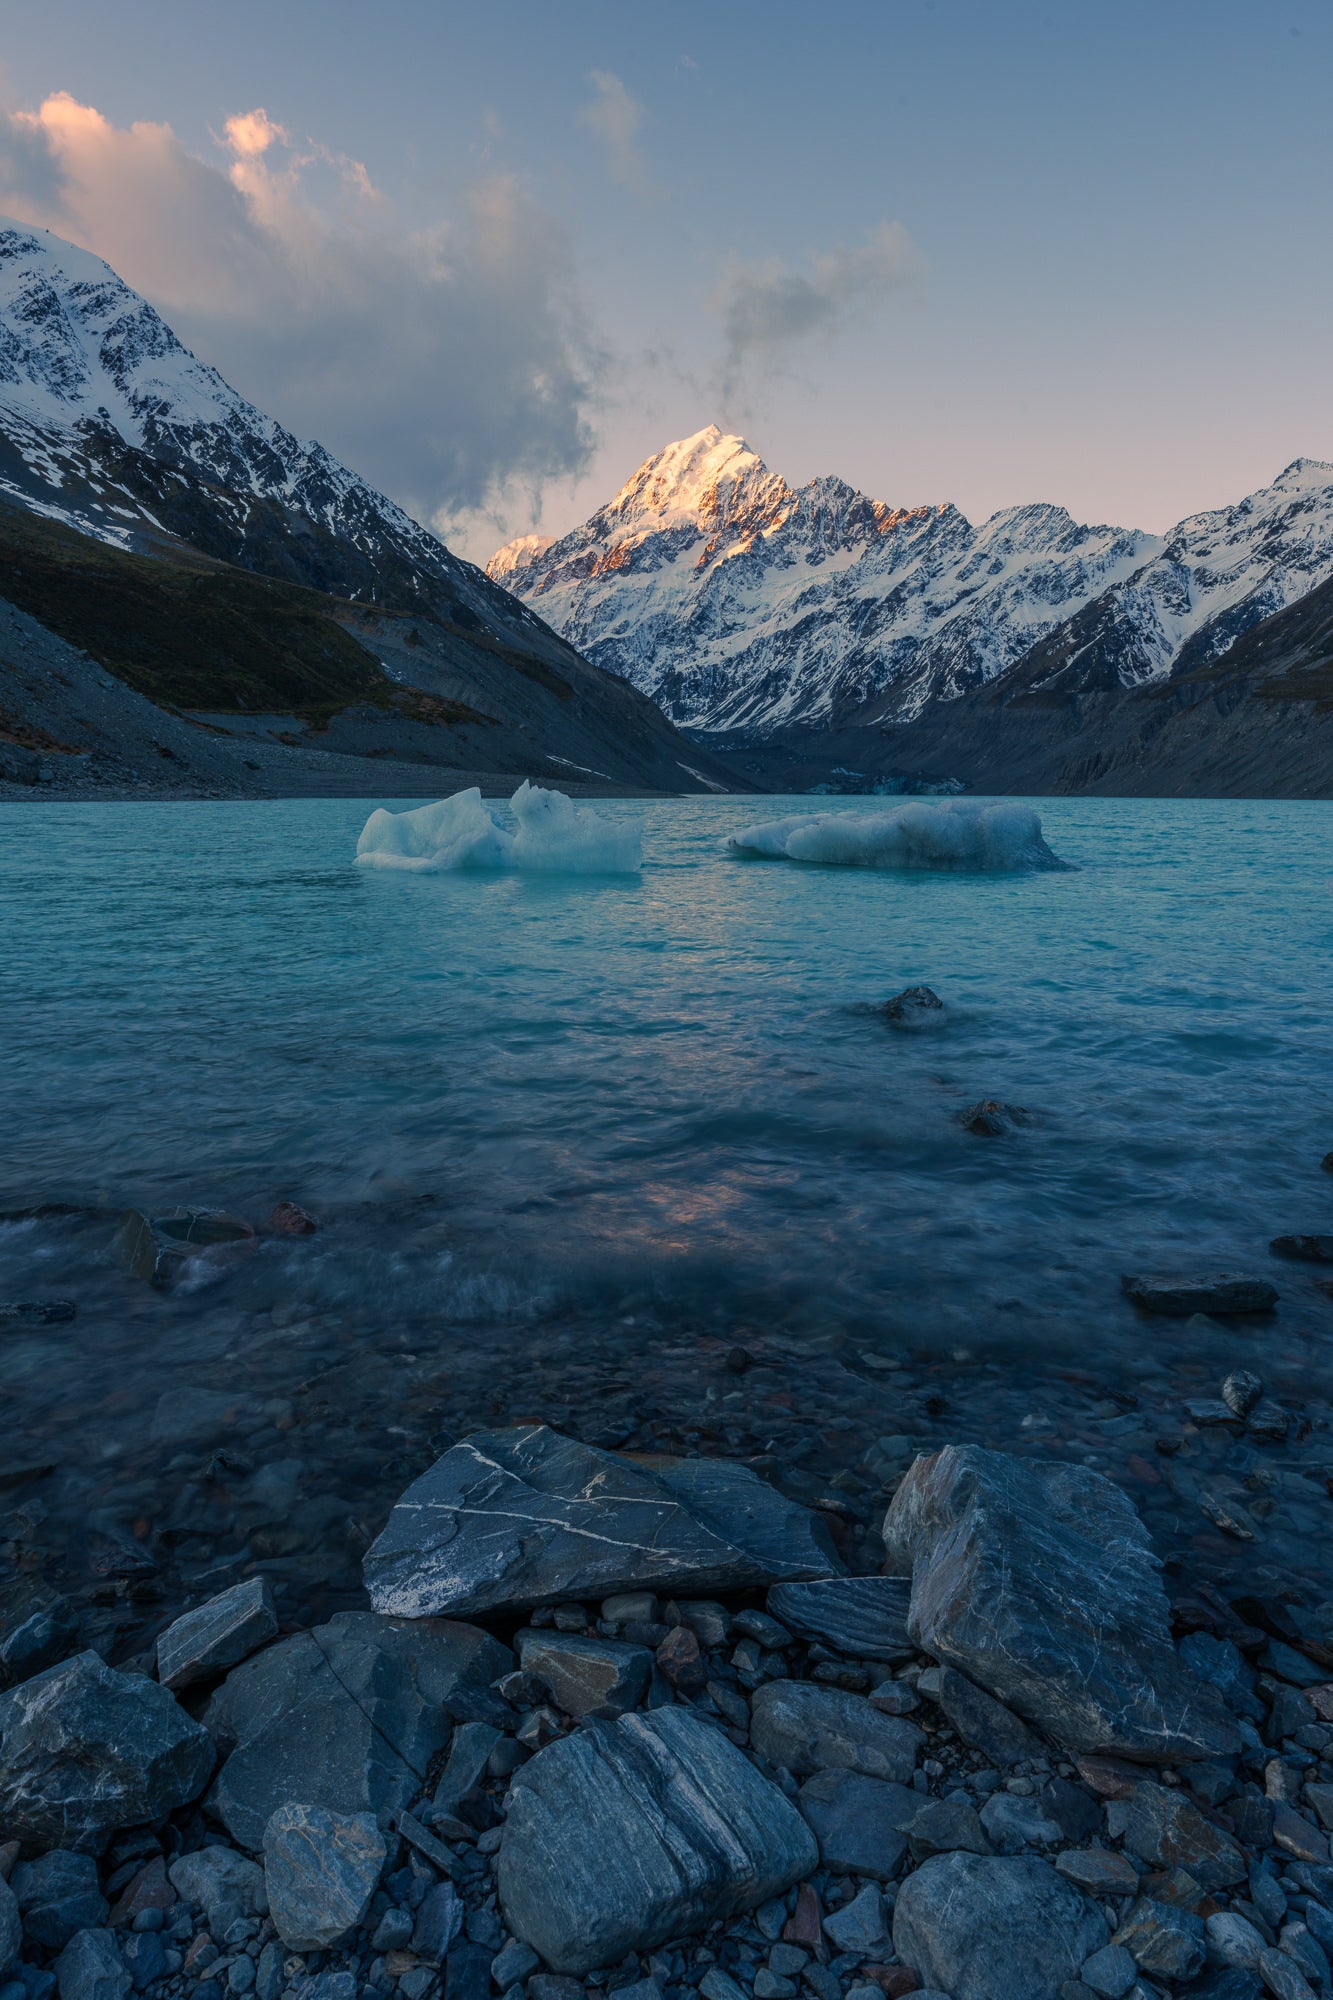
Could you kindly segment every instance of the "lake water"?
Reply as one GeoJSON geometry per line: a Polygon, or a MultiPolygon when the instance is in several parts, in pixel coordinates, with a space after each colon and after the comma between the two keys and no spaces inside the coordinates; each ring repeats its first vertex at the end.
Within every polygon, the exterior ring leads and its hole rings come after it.
{"type": "MultiPolygon", "coordinates": [[[[1317,1268],[1274,1261],[1270,1236],[1333,1227],[1333,965],[1333,807],[1325,803],[1040,801],[1045,837],[1076,871],[1008,876],[907,875],[734,860],[721,851],[732,828],[832,802],[717,799],[599,805],[644,823],[641,879],[383,874],[351,865],[366,801],[1,806],[0,975],[7,1110],[0,1187],[0,1299],[72,1298],[76,1321],[0,1332],[0,1380],[21,1452],[54,1464],[33,1542],[58,1568],[72,1524],[96,1514],[110,1538],[159,1534],[163,1478],[187,1485],[224,1431],[245,1482],[273,1464],[267,1510],[305,1542],[253,1544],[255,1512],[233,1496],[209,1529],[207,1492],[160,1542],[193,1586],[247,1556],[337,1597],[368,1521],[439,1438],[489,1416],[547,1415],[617,1439],[659,1430],[740,1445],[834,1466],[830,1434],[910,1430],[892,1406],[895,1361],[918,1391],[941,1370],[969,1411],[1065,1378],[1167,1397],[1171,1369],[1201,1374],[1251,1355],[1323,1394],[1333,1317],[1317,1268]],[[220,1204],[258,1222],[285,1196],[320,1218],[315,1238],[261,1242],[244,1262],[162,1295],[116,1269],[108,1248],[121,1209],[220,1204]],[[1275,1276],[1283,1301],[1269,1325],[1232,1330],[1139,1320],[1119,1291],[1125,1269],[1235,1267],[1275,1276]],[[720,1360],[736,1341],[796,1371],[758,1415],[720,1360]],[[887,996],[922,981],[947,1003],[941,1027],[903,1033],[878,1012],[887,996]],[[1028,1122],[999,1138],[973,1135],[958,1114],[983,1097],[1024,1107],[1028,1122]]],[[[161,1585],[109,1559],[113,1623],[161,1585]]]]}

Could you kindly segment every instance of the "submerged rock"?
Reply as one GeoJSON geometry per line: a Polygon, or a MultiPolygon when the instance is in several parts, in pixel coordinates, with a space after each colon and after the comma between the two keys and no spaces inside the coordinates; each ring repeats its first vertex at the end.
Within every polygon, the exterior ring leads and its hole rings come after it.
{"type": "Polygon", "coordinates": [[[1011,1105],[999,1100],[989,1099],[980,1101],[959,1115],[959,1121],[965,1129],[979,1136],[1003,1136],[1018,1126],[1028,1122],[1029,1114],[1023,1107],[1011,1105]]]}
{"type": "Polygon", "coordinates": [[[774,1585],[766,1599],[769,1610],[776,1619],[800,1636],[822,1641],[854,1659],[893,1661],[912,1657],[916,1648],[907,1628],[911,1584],[898,1577],[838,1577],[825,1580],[774,1585]]]}
{"type": "Polygon", "coordinates": [[[239,1663],[278,1633],[278,1619],[271,1588],[265,1577],[248,1578],[175,1620],[157,1640],[158,1677],[164,1686],[178,1688],[206,1678],[239,1663]]]}
{"type": "Polygon", "coordinates": [[[1212,1275],[1182,1274],[1126,1274],[1122,1279],[1122,1290],[1143,1312],[1162,1316],[1187,1317],[1196,1313],[1221,1316],[1242,1315],[1271,1311],[1280,1294],[1269,1282],[1242,1274],[1226,1273],[1212,1275]]]}
{"type": "Polygon", "coordinates": [[[1174,1651],[1158,1559],[1130,1501],[1114,1483],[1083,1466],[1035,1464],[976,1446],[951,1447],[916,1461],[899,1488],[883,1524],[890,1560],[912,1572],[910,1627],[921,1648],[960,1671],[1069,1751],[1112,1751],[1134,1758],[1165,1761],[1229,1754],[1240,1746],[1213,1692],[1190,1678],[1174,1651]]]}
{"type": "Polygon", "coordinates": [[[317,1232],[319,1226],[315,1218],[297,1204],[289,1200],[280,1200],[271,1212],[265,1225],[267,1233],[288,1236],[306,1236],[317,1232]]]}
{"type": "Polygon", "coordinates": [[[124,1270],[159,1287],[169,1287],[179,1277],[187,1264],[206,1250],[249,1245],[255,1234],[251,1226],[240,1218],[221,1210],[182,1208],[152,1218],[133,1208],[124,1213],[112,1245],[112,1255],[124,1270]]]}
{"type": "Polygon", "coordinates": [[[712,1459],[624,1458],[534,1425],[472,1436],[443,1455],[400,1499],[363,1563],[367,1589],[377,1610],[418,1618],[436,1613],[475,1614],[505,1606],[526,1608],[664,1584],[680,1595],[840,1573],[840,1566],[823,1523],[739,1465],[712,1459]]]}
{"type": "Polygon", "coordinates": [[[510,1650],[474,1627],[442,1621],[410,1622],[350,1611],[311,1631],[294,1634],[233,1669],[210,1701],[204,1717],[224,1759],[211,1800],[233,1838],[253,1854],[262,1849],[265,1828],[274,1811],[294,1800],[344,1814],[401,1810],[423,1791],[430,1763],[448,1742],[456,1719],[488,1713],[496,1702],[488,1684],[513,1667],[510,1650]]]}
{"type": "Polygon", "coordinates": [[[76,1317],[77,1309],[75,1302],[63,1298],[41,1301],[24,1301],[0,1305],[0,1324],[7,1321],[33,1325],[52,1324],[68,1322],[76,1317]]]}
{"type": "Polygon", "coordinates": [[[279,1808],[269,1821],[264,1833],[264,1874],[270,1913],[282,1942],[293,1952],[323,1951],[339,1943],[362,1924],[378,1885],[388,1850],[374,1817],[368,1814],[339,1815],[317,1807],[290,1804],[279,1808]]]}
{"type": "Polygon", "coordinates": [[[724,1735],[681,1707],[673,1706],[582,1729],[539,1752],[516,1776],[498,1860],[499,1900],[511,1933],[538,1951],[554,1972],[581,1975],[768,1901],[816,1867],[816,1841],[800,1814],[724,1735]]]}
{"type": "Polygon", "coordinates": [[[0,1697],[0,1824],[10,1834],[43,1849],[59,1847],[98,1853],[115,1830],[157,1818],[195,1799],[205,1787],[215,1763],[209,1734],[188,1716],[169,1692],[144,1677],[113,1671],[91,1650],[31,1678],[0,1697]]]}
{"type": "Polygon", "coordinates": [[[1221,1396],[1228,1409],[1237,1419],[1244,1421],[1259,1403],[1264,1395],[1264,1386],[1261,1378],[1249,1371],[1242,1369],[1232,1371],[1223,1382],[1221,1396]]]}
{"type": "Polygon", "coordinates": [[[934,1856],[909,1876],[899,1891],[893,1921],[893,1945],[902,1963],[913,1968],[921,1984],[945,1991],[955,2000],[1058,2000],[1063,1982],[1077,1980],[1083,1963],[1109,1942],[1106,1921],[1081,1892],[1040,1858],[990,1857],[960,1852],[934,1856]]]}
{"type": "Polygon", "coordinates": [[[883,1012],[889,1021],[897,1026],[914,1027],[936,1024],[945,1012],[944,1003],[929,986],[919,985],[906,989],[889,999],[884,1005],[883,1012]]]}
{"type": "Polygon", "coordinates": [[[1275,1254],[1295,1260],[1324,1264],[1333,1263],[1333,1234],[1294,1234],[1278,1236],[1270,1241],[1270,1250],[1275,1254]]]}

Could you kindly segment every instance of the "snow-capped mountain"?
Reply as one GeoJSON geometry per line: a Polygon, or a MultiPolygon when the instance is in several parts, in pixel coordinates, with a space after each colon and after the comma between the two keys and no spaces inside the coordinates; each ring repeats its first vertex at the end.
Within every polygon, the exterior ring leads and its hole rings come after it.
{"type": "Polygon", "coordinates": [[[1006,509],[975,527],[951,504],[894,509],[829,476],[794,490],[738,438],[710,427],[648,459],[608,505],[559,541],[526,536],[495,554],[487,572],[537,610],[586,655],[648,692],[676,721],[698,728],[768,734],[789,725],[835,727],[851,721],[906,720],[1041,656],[1045,677],[1087,674],[1089,685],[1132,685],[1216,655],[1243,631],[1333,574],[1333,467],[1300,460],[1269,488],[1224,511],[1191,517],[1167,536],[1078,523],[1061,507],[1039,504],[1006,509]]]}
{"type": "Polygon", "coordinates": [[[422,600],[488,624],[539,630],[534,620],[403,511],[316,443],[302,441],[242,397],[186,348],[153,308],[99,258],[49,233],[0,220],[0,497],[128,549],[150,548],[164,536],[190,542],[215,556],[366,602],[422,600]]]}

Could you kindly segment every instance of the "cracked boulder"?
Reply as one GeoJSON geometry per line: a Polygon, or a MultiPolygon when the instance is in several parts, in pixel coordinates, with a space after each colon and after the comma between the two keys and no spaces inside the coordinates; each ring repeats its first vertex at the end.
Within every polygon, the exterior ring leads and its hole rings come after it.
{"type": "Polygon", "coordinates": [[[238,1844],[254,1855],[263,1850],[265,1829],[275,1810],[293,1801],[345,1815],[401,1810],[423,1791],[432,1759],[446,1747],[456,1721],[487,1718],[499,1705],[488,1685],[514,1665],[510,1650],[472,1626],[433,1620],[411,1622],[351,1611],[269,1647],[233,1670],[209,1702],[204,1718],[223,1760],[209,1802],[238,1844]]]}
{"type": "Polygon", "coordinates": [[[682,1707],[671,1706],[582,1729],[546,1747],[516,1776],[498,1860],[499,1899],[510,1932],[537,1951],[556,1973],[581,1975],[769,1901],[817,1867],[816,1839],[797,1810],[726,1736],[682,1707]]]}
{"type": "Polygon", "coordinates": [[[1059,2000],[1063,1983],[1077,1981],[1083,1962],[1109,1942],[1105,1919],[1082,1893],[1041,1859],[992,1857],[956,1852],[933,1856],[907,1878],[898,1893],[893,1920],[893,1945],[900,1961],[913,1969],[922,1986],[940,1989],[959,2000],[1059,2000]]]}
{"type": "Polygon", "coordinates": [[[0,1696],[0,1824],[9,1835],[42,1850],[60,1848],[98,1854],[115,1830],[153,1820],[198,1797],[207,1783],[215,1761],[211,1739],[166,1690],[142,1676],[117,1672],[89,1650],[0,1696]]]}
{"type": "Polygon", "coordinates": [[[683,1596],[841,1573],[825,1524],[737,1463],[650,1455],[628,1458],[581,1443],[541,1425],[531,1425],[473,1436],[450,1449],[402,1495],[363,1563],[367,1588],[375,1609],[416,1619],[436,1614],[477,1615],[502,1607],[530,1608],[572,1599],[596,1599],[643,1587],[683,1596]]]}
{"type": "Polygon", "coordinates": [[[957,1669],[1060,1746],[1075,1753],[1111,1752],[1133,1759],[1168,1762],[1233,1754],[1239,1738],[1211,1688],[1191,1677],[1173,1649],[1159,1560],[1130,1501],[1114,1483],[1081,1465],[1040,1465],[969,1444],[917,1459],[896,1493],[883,1527],[890,1560],[913,1578],[908,1625],[921,1649],[957,1669]]]}

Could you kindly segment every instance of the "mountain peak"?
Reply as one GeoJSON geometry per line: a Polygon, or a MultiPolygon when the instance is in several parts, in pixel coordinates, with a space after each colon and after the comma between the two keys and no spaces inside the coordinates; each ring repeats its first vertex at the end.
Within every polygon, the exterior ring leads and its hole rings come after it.
{"type": "Polygon", "coordinates": [[[687,524],[706,529],[765,495],[787,494],[785,482],[771,472],[743,438],[710,424],[692,436],[673,442],[642,463],[605,510],[607,516],[623,523],[633,521],[655,529],[687,524]]]}

